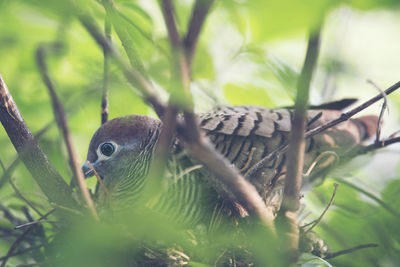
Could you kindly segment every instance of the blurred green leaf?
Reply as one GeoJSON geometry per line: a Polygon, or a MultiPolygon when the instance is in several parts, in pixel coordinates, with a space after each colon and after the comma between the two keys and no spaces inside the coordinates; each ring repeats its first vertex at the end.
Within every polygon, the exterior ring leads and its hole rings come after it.
{"type": "Polygon", "coordinates": [[[263,106],[270,107],[274,105],[267,93],[265,89],[249,84],[243,84],[239,86],[234,84],[226,84],[223,89],[226,99],[233,105],[241,105],[250,104],[263,106]]]}

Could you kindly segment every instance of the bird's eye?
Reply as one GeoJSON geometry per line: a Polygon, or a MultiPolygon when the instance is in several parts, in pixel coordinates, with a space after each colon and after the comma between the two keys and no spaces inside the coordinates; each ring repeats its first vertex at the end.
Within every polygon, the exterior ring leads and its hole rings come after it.
{"type": "Polygon", "coordinates": [[[100,150],[102,154],[106,156],[110,156],[114,153],[115,149],[114,145],[111,143],[104,143],[103,145],[102,143],[100,150]]]}

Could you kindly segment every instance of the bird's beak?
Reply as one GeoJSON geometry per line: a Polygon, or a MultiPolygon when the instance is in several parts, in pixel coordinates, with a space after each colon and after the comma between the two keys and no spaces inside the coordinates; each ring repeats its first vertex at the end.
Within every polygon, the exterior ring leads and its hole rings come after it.
{"type": "Polygon", "coordinates": [[[85,178],[86,178],[90,177],[94,175],[94,172],[92,168],[91,169],[87,163],[86,161],[82,166],[81,168],[83,173],[84,173],[85,178]]]}

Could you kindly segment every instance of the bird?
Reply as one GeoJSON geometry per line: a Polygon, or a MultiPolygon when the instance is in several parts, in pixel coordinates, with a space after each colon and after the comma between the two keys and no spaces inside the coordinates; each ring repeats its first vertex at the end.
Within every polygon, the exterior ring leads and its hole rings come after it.
{"type": "MultiPolygon", "coordinates": [[[[209,139],[217,152],[223,155],[255,187],[267,206],[272,207],[276,214],[281,204],[287,162],[285,153],[277,154],[268,161],[262,168],[255,171],[253,167],[264,158],[287,142],[292,127],[293,107],[269,108],[258,106],[222,106],[196,116],[201,130],[209,139]]],[[[94,134],[89,145],[86,162],[81,168],[87,178],[98,174],[101,183],[96,186],[95,197],[100,206],[114,209],[134,207],[146,184],[146,178],[163,123],[156,118],[140,115],[128,115],[110,120],[101,126],[94,134]]],[[[209,183],[205,176],[210,174],[205,167],[200,165],[186,153],[180,140],[175,136],[171,142],[166,174],[162,182],[161,193],[152,199],[148,204],[150,208],[164,213],[185,225],[204,223],[209,227],[222,220],[221,213],[225,218],[235,214],[239,217],[243,216],[243,209],[236,203],[232,203],[224,198],[223,189],[217,188],[215,184],[209,183]]],[[[310,184],[313,176],[322,176],[336,158],[361,145],[376,132],[378,117],[371,115],[347,120],[311,137],[306,140],[304,164],[304,172],[308,173],[303,179],[303,184],[310,184]]],[[[343,109],[354,103],[352,98],[311,107],[306,113],[307,129],[312,129],[341,116],[343,109]]]]}

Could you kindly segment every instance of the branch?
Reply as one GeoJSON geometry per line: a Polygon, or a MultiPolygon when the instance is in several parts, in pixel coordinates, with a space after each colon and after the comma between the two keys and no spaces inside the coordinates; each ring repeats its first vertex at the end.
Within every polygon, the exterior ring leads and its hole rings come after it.
{"type": "Polygon", "coordinates": [[[300,188],[302,180],[302,173],[303,169],[305,144],[306,116],[309,95],[310,85],[312,79],[312,75],[316,65],[319,51],[320,35],[320,29],[310,35],[308,42],[307,51],[303,67],[297,85],[297,93],[291,130],[289,137],[289,142],[286,163],[286,172],[282,203],[279,211],[277,220],[275,222],[281,230],[283,235],[284,246],[288,254],[288,262],[296,262],[297,254],[299,243],[299,231],[296,213],[300,205],[300,188]]]}
{"type": "Polygon", "coordinates": [[[165,22],[168,32],[168,36],[170,41],[170,45],[172,54],[172,76],[171,83],[172,81],[170,104],[182,106],[184,110],[192,111],[194,106],[192,96],[190,90],[190,67],[187,63],[186,57],[183,49],[183,45],[180,38],[175,21],[174,16],[174,9],[172,4],[170,0],[162,0],[162,10],[165,22]],[[179,79],[174,79],[174,77],[179,77],[179,79]]]}
{"type": "MultiPolygon", "coordinates": [[[[67,123],[65,112],[63,107],[57,96],[52,82],[49,76],[46,63],[45,62],[45,54],[47,49],[52,47],[39,46],[36,52],[36,60],[41,74],[44,82],[49,91],[53,106],[53,110],[56,121],[58,126],[62,133],[64,140],[69,156],[73,173],[77,180],[80,190],[85,201],[91,213],[94,218],[98,218],[94,205],[89,192],[86,186],[85,181],[84,175],[80,167],[80,162],[77,157],[75,149],[72,143],[72,139],[70,135],[67,123]]],[[[57,43],[53,44],[57,46],[57,43]]]]}
{"type": "MultiPolygon", "coordinates": [[[[12,257],[14,250],[17,249],[20,244],[25,238],[34,228],[35,225],[32,225],[21,234],[13,243],[8,251],[6,256],[2,257],[3,263],[2,261],[1,267],[5,267],[7,262],[10,257],[12,257]]],[[[55,210],[52,210],[41,216],[39,220],[45,219],[47,217],[55,210]]]]}
{"type": "Polygon", "coordinates": [[[0,120],[10,139],[18,153],[19,156],[43,192],[51,202],[53,202],[60,206],[66,206],[70,208],[76,208],[77,204],[72,197],[72,191],[51,163],[49,162],[47,157],[41,149],[36,141],[19,111],[1,75],[0,76],[0,120]]]}
{"type": "Polygon", "coordinates": [[[215,0],[197,0],[193,9],[190,22],[188,28],[186,35],[183,41],[183,45],[185,50],[187,63],[190,66],[194,57],[198,39],[200,32],[202,28],[207,15],[211,7],[215,0]]]}
{"type": "Polygon", "coordinates": [[[290,134],[286,165],[287,170],[286,174],[282,205],[281,206],[281,211],[284,212],[288,210],[294,212],[298,210],[300,204],[299,200],[299,196],[303,166],[305,139],[304,139],[306,123],[306,114],[308,103],[310,84],[312,79],[312,75],[316,65],[319,50],[320,36],[320,31],[318,30],[309,37],[306,57],[304,63],[299,79],[297,87],[297,93],[293,116],[292,129],[290,134]]]}
{"type": "Polygon", "coordinates": [[[274,217],[272,210],[266,207],[264,202],[254,186],[240,175],[237,169],[231,166],[230,162],[220,154],[216,152],[206,137],[198,131],[198,126],[194,116],[185,113],[185,120],[186,124],[184,128],[178,128],[178,135],[183,141],[185,148],[189,153],[192,156],[203,164],[207,170],[217,177],[217,181],[213,176],[206,176],[214,184],[220,185],[221,184],[231,193],[230,200],[236,201],[246,209],[249,213],[251,215],[258,217],[265,226],[272,232],[274,232],[274,227],[273,223],[274,217]],[[196,125],[196,127],[191,126],[196,125]]]}
{"type": "MultiPolygon", "coordinates": [[[[309,138],[324,131],[337,125],[340,123],[349,119],[353,116],[375,103],[384,97],[384,95],[388,95],[400,88],[400,81],[399,81],[384,91],[385,94],[380,94],[377,95],[369,100],[358,106],[348,112],[344,113],[338,118],[334,120],[328,122],[322,125],[307,131],[304,138],[309,138]]],[[[268,165],[270,160],[278,155],[282,155],[286,152],[288,148],[288,143],[281,144],[282,145],[255,164],[244,174],[246,178],[254,176],[268,165]]],[[[388,140],[380,142],[388,145],[399,141],[394,140],[388,141],[388,140]]],[[[369,147],[370,151],[374,150],[376,146],[380,146],[375,144],[374,143],[373,147],[369,147]]],[[[369,152],[367,148],[365,152],[357,152],[358,153],[365,153],[369,152]]]]}
{"type": "MultiPolygon", "coordinates": [[[[102,91],[101,112],[101,124],[103,124],[108,121],[108,108],[109,104],[108,99],[108,91],[109,77],[110,73],[109,72],[109,57],[108,52],[107,50],[103,50],[103,84],[102,91]]],[[[111,44],[111,24],[108,17],[106,17],[105,24],[105,32],[106,38],[111,44]]]]}
{"type": "Polygon", "coordinates": [[[370,106],[378,101],[384,97],[384,95],[388,95],[392,93],[399,88],[400,88],[400,81],[399,81],[384,91],[384,94],[379,94],[367,101],[351,110],[347,112],[342,114],[339,118],[331,121],[327,123],[313,129],[309,130],[306,134],[306,138],[308,138],[324,131],[327,129],[332,127],[340,123],[349,119],[356,114],[370,106]]]}
{"type": "Polygon", "coordinates": [[[162,5],[162,10],[164,17],[165,23],[167,28],[168,34],[169,39],[171,43],[171,47],[174,49],[181,47],[181,43],[174,17],[174,9],[172,5],[171,0],[163,0],[161,1],[162,5]]]}
{"type": "Polygon", "coordinates": [[[361,249],[374,247],[378,247],[378,244],[363,244],[349,249],[343,250],[337,252],[326,254],[328,255],[324,257],[324,260],[330,259],[341,255],[352,253],[356,251],[361,249]]]}
{"type": "MultiPolygon", "coordinates": [[[[185,108],[184,117],[184,122],[179,124],[177,129],[179,138],[190,155],[201,162],[209,171],[217,177],[217,180],[211,176],[207,176],[213,184],[222,185],[231,193],[230,199],[239,203],[251,214],[259,218],[268,229],[274,232],[273,220],[274,216],[271,210],[266,207],[264,202],[258,193],[255,187],[242,177],[236,169],[231,166],[227,159],[214,150],[207,137],[201,133],[195,116],[192,111],[194,105],[191,103],[185,108]]],[[[170,0],[162,0],[162,8],[170,39],[171,49],[174,55],[175,65],[179,71],[182,91],[185,95],[185,99],[192,101],[192,99],[189,88],[190,76],[190,68],[183,52],[183,48],[178,33],[173,15],[173,8],[170,0]]]]}

